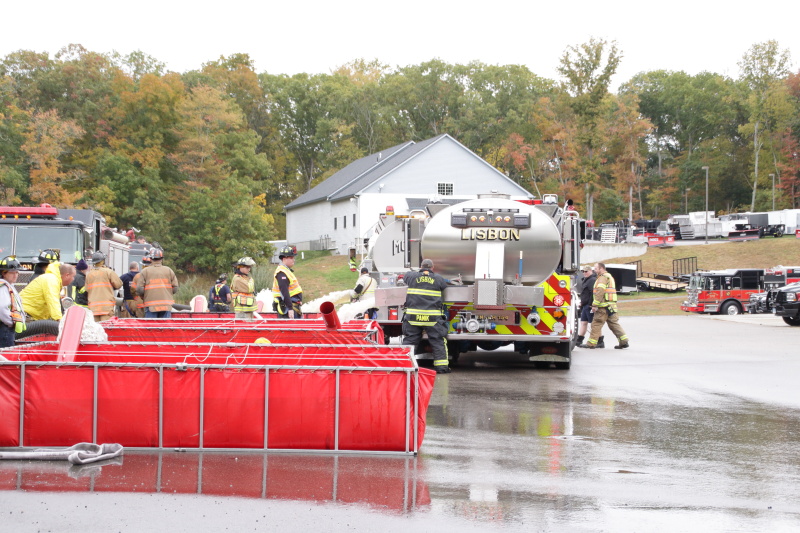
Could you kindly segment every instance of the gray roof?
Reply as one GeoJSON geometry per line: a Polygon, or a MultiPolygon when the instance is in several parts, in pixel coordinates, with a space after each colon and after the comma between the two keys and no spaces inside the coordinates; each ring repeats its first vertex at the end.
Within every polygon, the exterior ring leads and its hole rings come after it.
{"type": "Polygon", "coordinates": [[[429,146],[448,134],[444,134],[416,143],[411,141],[389,148],[354,161],[287,205],[286,210],[321,201],[330,201],[347,198],[356,194],[416,155],[429,146]]]}
{"type": "MultiPolygon", "coordinates": [[[[429,199],[423,198],[406,198],[407,205],[409,210],[423,209],[432,202],[429,199]]],[[[439,203],[446,204],[451,206],[468,200],[465,199],[445,198],[439,198],[439,203]]]]}

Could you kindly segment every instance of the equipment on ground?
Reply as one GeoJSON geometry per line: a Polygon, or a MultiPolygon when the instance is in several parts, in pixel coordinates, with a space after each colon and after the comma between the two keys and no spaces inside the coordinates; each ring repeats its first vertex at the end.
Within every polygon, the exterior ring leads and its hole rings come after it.
{"type": "MultiPolygon", "coordinates": [[[[460,353],[477,349],[491,350],[513,343],[515,352],[528,355],[534,363],[566,369],[570,366],[572,349],[575,344],[578,318],[580,250],[586,224],[576,211],[560,206],[556,195],[545,195],[542,200],[515,201],[507,195],[492,193],[455,204],[431,203],[413,215],[401,215],[389,210],[381,216],[369,245],[369,255],[379,282],[375,292],[378,320],[387,337],[401,335],[407,287],[402,284],[402,276],[410,269],[416,269],[423,258],[433,260],[436,272],[448,279],[460,279],[463,284],[449,287],[444,291],[445,315],[448,324],[448,350],[450,358],[457,359],[460,353]]],[[[418,352],[417,358],[429,358],[433,355],[418,352]]]]}

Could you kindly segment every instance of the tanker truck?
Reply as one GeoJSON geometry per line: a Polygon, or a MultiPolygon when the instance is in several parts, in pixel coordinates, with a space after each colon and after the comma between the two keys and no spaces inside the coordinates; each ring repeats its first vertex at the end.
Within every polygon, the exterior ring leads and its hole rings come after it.
{"type": "MultiPolygon", "coordinates": [[[[560,207],[556,195],[544,195],[541,200],[514,201],[507,195],[493,193],[452,205],[437,203],[428,204],[425,210],[407,215],[397,215],[387,209],[374,229],[365,265],[369,265],[379,282],[374,295],[378,319],[387,339],[401,335],[406,289],[401,279],[405,272],[418,268],[422,258],[432,259],[437,273],[450,280],[460,280],[460,284],[449,286],[443,293],[449,327],[447,340],[450,359],[456,361],[461,353],[477,349],[492,350],[512,344],[515,352],[526,355],[535,365],[569,369],[577,335],[578,273],[580,266],[580,250],[585,224],[576,211],[560,207]]],[[[433,358],[417,348],[417,359],[433,358]]]]}

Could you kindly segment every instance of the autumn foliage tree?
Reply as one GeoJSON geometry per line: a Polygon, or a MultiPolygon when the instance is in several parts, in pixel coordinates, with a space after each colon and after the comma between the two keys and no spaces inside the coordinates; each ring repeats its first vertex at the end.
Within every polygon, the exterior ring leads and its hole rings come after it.
{"type": "Polygon", "coordinates": [[[559,81],[542,78],[523,65],[451,64],[436,58],[415,65],[391,66],[375,60],[357,59],[327,73],[284,74],[259,72],[245,52],[221,56],[185,73],[169,72],[159,60],[138,51],[126,55],[98,53],[72,43],[53,55],[21,49],[0,59],[0,201],[10,204],[50,203],[57,206],[96,208],[117,228],[140,227],[146,237],[167,247],[172,264],[187,271],[217,271],[245,253],[261,260],[270,252],[266,241],[283,236],[284,206],[354,160],[389,147],[448,133],[536,196],[551,193],[574,200],[582,214],[601,222],[625,216],[632,205],[635,217],[661,217],[678,211],[703,209],[702,195],[686,193],[700,190],[704,166],[710,166],[710,210],[771,209],[770,173],[776,177],[775,207],[798,207],[800,196],[800,73],[789,73],[789,54],[772,41],[757,43],[744,53],[738,79],[711,72],[652,71],[639,73],[630,80],[614,80],[623,55],[614,42],[594,39],[567,48],[559,59],[559,81]]]}

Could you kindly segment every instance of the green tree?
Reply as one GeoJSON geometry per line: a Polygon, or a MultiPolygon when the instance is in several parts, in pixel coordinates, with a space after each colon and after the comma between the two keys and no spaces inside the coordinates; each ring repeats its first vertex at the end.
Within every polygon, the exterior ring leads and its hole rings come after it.
{"type": "MultiPolygon", "coordinates": [[[[601,172],[601,162],[597,152],[604,140],[600,132],[603,128],[601,122],[607,102],[608,88],[621,60],[622,56],[615,42],[608,43],[604,40],[592,38],[589,42],[576,46],[568,47],[561,58],[558,70],[565,80],[563,86],[571,97],[571,106],[577,118],[577,141],[582,150],[579,156],[582,175],[578,177],[578,181],[585,184],[587,201],[589,200],[591,185],[599,180],[601,172]]],[[[589,202],[588,217],[593,217],[591,200],[589,202]]]]}
{"type": "Polygon", "coordinates": [[[267,241],[275,238],[274,221],[272,216],[266,213],[263,195],[255,198],[250,195],[248,189],[233,177],[227,177],[216,190],[203,185],[190,192],[181,216],[175,219],[172,225],[172,231],[182,236],[175,244],[177,265],[189,271],[227,271],[233,261],[244,255],[252,256],[258,261],[266,261],[271,255],[271,248],[267,241]]]}
{"type": "Polygon", "coordinates": [[[768,110],[769,105],[768,101],[772,98],[776,98],[775,92],[783,88],[782,80],[787,76],[790,63],[790,55],[788,50],[780,51],[777,41],[772,40],[762,43],[754,44],[745,54],[739,64],[742,78],[751,91],[748,101],[750,116],[748,124],[740,126],[740,132],[753,139],[753,166],[751,210],[755,210],[755,206],[759,177],[759,168],[761,152],[765,142],[769,140],[770,135],[774,130],[774,121],[768,110]]]}

